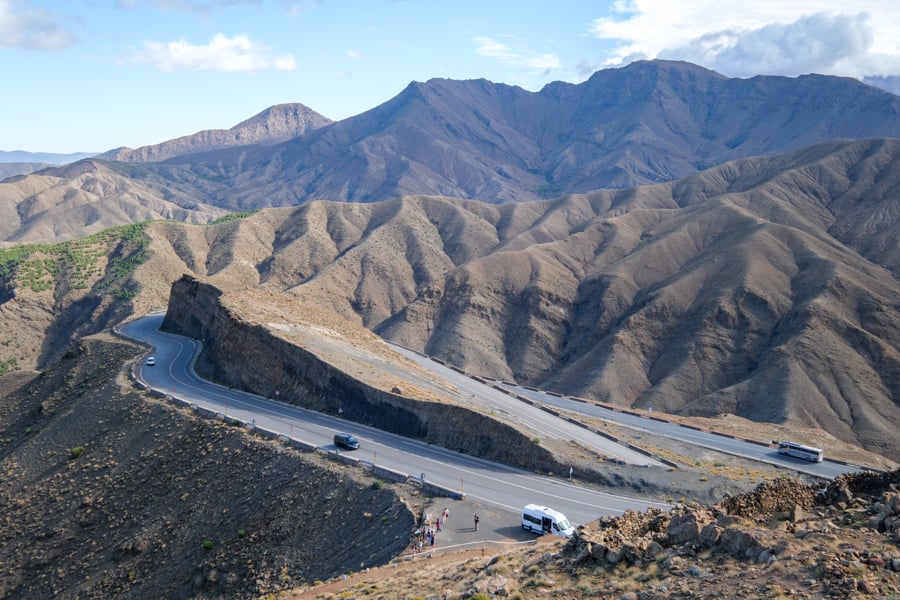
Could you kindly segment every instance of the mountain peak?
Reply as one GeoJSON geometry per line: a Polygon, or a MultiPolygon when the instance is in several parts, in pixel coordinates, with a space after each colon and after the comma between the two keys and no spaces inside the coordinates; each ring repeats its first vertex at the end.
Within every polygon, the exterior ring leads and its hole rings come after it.
{"type": "Polygon", "coordinates": [[[303,133],[309,129],[314,129],[328,124],[333,121],[300,103],[285,103],[272,106],[232,127],[229,131],[233,132],[251,130],[262,126],[274,132],[289,133],[291,138],[303,133]]]}
{"type": "Polygon", "coordinates": [[[333,121],[300,103],[274,105],[227,130],[206,130],[157,144],[134,149],[120,148],[104,153],[100,158],[125,162],[158,162],[179,156],[226,149],[233,147],[247,145],[273,145],[299,136],[309,131],[331,124],[333,121]]]}

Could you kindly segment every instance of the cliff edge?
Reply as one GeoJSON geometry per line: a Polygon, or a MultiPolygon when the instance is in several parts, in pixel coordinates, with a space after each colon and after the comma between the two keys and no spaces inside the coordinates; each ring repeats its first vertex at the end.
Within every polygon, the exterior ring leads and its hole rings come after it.
{"type": "Polygon", "coordinates": [[[544,438],[510,416],[487,410],[473,396],[458,391],[451,384],[395,352],[375,334],[331,312],[300,301],[296,296],[254,289],[227,292],[187,274],[173,284],[168,309],[161,330],[202,340],[203,348],[195,366],[199,375],[221,384],[343,418],[478,457],[531,471],[565,474],[573,464],[581,480],[620,491],[657,498],[681,496],[713,501],[728,493],[745,491],[746,484],[724,477],[684,471],[617,464],[568,440],[544,438]]]}

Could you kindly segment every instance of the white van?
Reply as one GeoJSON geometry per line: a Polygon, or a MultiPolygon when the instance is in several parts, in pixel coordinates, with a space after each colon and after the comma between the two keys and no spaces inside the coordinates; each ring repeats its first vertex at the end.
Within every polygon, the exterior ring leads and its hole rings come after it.
{"type": "Polygon", "coordinates": [[[564,514],[547,507],[540,506],[535,504],[529,504],[524,507],[522,515],[522,526],[525,530],[540,534],[550,533],[567,538],[572,536],[575,530],[564,514]]]}

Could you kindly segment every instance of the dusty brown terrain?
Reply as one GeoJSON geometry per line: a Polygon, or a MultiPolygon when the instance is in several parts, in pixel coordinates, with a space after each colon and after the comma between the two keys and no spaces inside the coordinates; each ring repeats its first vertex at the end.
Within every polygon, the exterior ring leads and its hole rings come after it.
{"type": "MultiPolygon", "coordinates": [[[[242,428],[204,420],[131,387],[120,367],[141,351],[136,346],[102,335],[85,339],[43,374],[16,372],[0,377],[3,401],[0,418],[0,596],[6,598],[143,598],[156,595],[167,597],[252,597],[389,563],[406,552],[416,516],[428,509],[416,488],[388,485],[376,490],[371,477],[248,435],[242,428]]],[[[707,482],[683,477],[681,495],[704,496],[707,482]]]]}
{"type": "Polygon", "coordinates": [[[280,400],[331,414],[458,451],[532,471],[560,474],[575,465],[579,480],[610,489],[655,498],[666,495],[711,501],[727,493],[737,493],[752,486],[735,478],[701,472],[620,464],[559,436],[536,432],[511,415],[487,410],[475,398],[460,391],[396,353],[366,329],[327,312],[320,316],[316,310],[307,310],[292,295],[252,290],[224,292],[187,276],[174,284],[163,330],[206,340],[197,362],[197,371],[214,381],[272,398],[279,391],[280,400]]]}
{"type": "MultiPolygon", "coordinates": [[[[791,189],[794,213],[781,209],[785,181],[850,166],[864,148],[862,143],[819,156],[796,155],[796,169],[761,161],[732,165],[687,182],[624,193],[599,193],[548,203],[489,206],[437,198],[407,199],[372,205],[314,203],[301,208],[266,211],[213,231],[194,231],[168,224],[155,229],[154,251],[162,266],[153,273],[193,272],[225,289],[259,285],[275,291],[289,291],[309,305],[328,308],[386,338],[433,355],[473,372],[626,406],[707,417],[729,412],[750,420],[826,431],[835,438],[896,459],[898,344],[900,317],[893,300],[900,295],[896,277],[873,262],[891,266],[897,247],[873,243],[897,227],[888,221],[858,246],[873,250],[869,260],[836,244],[828,229],[853,218],[861,226],[892,201],[886,195],[855,212],[826,217],[821,208],[821,184],[791,189]]],[[[864,192],[846,181],[829,189],[835,200],[864,192]]],[[[900,147],[869,147],[887,162],[900,147]]],[[[881,183],[898,180],[891,167],[881,173],[881,183]]]]}
{"type": "MultiPolygon", "coordinates": [[[[490,534],[486,552],[440,555],[424,569],[403,567],[417,516],[437,509],[412,487],[378,486],[363,472],[338,467],[271,442],[257,440],[232,425],[205,421],[129,387],[119,367],[140,351],[137,347],[102,336],[85,339],[37,378],[23,372],[4,375],[0,416],[0,512],[3,524],[0,540],[0,589],[6,598],[78,597],[87,598],[201,597],[265,597],[299,588],[304,597],[342,597],[350,590],[371,597],[395,598],[447,592],[449,598],[482,589],[531,597],[531,592],[556,590],[568,598],[609,589],[619,595],[653,585],[650,591],[722,590],[729,574],[747,563],[718,559],[718,547],[695,550],[693,555],[676,551],[659,564],[658,579],[646,577],[647,566],[584,563],[583,548],[566,549],[544,539],[538,547],[496,555],[499,542],[517,540],[514,514],[490,534]]],[[[614,465],[607,480],[637,492],[641,482],[654,491],[670,484],[674,497],[706,499],[714,488],[719,499],[725,491],[712,481],[731,478],[733,490],[746,489],[750,481],[727,472],[711,475],[662,471],[657,482],[646,469],[634,474],[614,465]]],[[[871,557],[841,546],[840,553],[802,555],[827,564],[830,571],[809,587],[830,592],[852,585],[889,590],[893,582],[886,567],[880,571],[885,581],[858,577],[856,563],[871,557]]],[[[357,327],[335,317],[319,323],[307,314],[306,326],[298,329],[299,341],[313,328],[331,341],[316,342],[323,353],[357,327]]],[[[378,353],[380,341],[362,334],[356,342],[362,355],[378,353]]],[[[888,550],[881,550],[869,566],[894,565],[888,550]]],[[[482,508],[453,504],[454,515],[482,508]]],[[[766,585],[772,585],[772,567],[766,559],[766,585]]],[[[761,546],[776,543],[754,533],[761,546]]],[[[853,530],[834,539],[857,539],[853,530]]],[[[458,542],[472,539],[463,528],[458,542]]],[[[261,296],[234,296],[236,302],[261,296]]],[[[255,312],[266,321],[273,313],[255,312]]],[[[757,505],[741,501],[737,508],[757,505]]],[[[486,524],[505,517],[487,517],[486,524]]]]}
{"type": "Polygon", "coordinates": [[[776,160],[747,158],[674,183],[616,192],[604,191],[552,201],[494,206],[435,197],[412,197],[370,204],[315,202],[300,207],[267,210],[210,227],[157,221],[145,226],[147,246],[108,243],[86,278],[72,286],[78,265],[66,251],[39,250],[5,276],[3,309],[9,343],[0,346],[0,365],[13,359],[17,368],[37,368],[80,335],[111,326],[123,318],[166,305],[171,284],[187,272],[227,291],[254,287],[296,296],[303,305],[335,313],[405,346],[431,354],[471,372],[630,407],[700,417],[733,414],[750,421],[825,432],[837,440],[895,460],[900,459],[898,389],[900,382],[900,326],[896,200],[900,146],[895,140],[828,144],[776,160]],[[45,273],[35,285],[33,272],[45,273]]]}
{"type": "Polygon", "coordinates": [[[58,598],[163,598],[216,597],[246,598],[388,561],[405,548],[416,510],[415,490],[391,486],[375,489],[371,477],[248,435],[240,427],[206,421],[130,387],[121,367],[142,349],[110,338],[86,339],[53,368],[31,378],[25,372],[1,377],[3,401],[0,405],[0,597],[11,599],[58,598]]]}
{"type": "Polygon", "coordinates": [[[761,485],[755,490],[710,506],[680,505],[669,513],[652,511],[602,519],[581,527],[569,541],[546,536],[534,544],[505,550],[499,544],[486,542],[480,548],[422,556],[410,555],[392,565],[279,594],[278,598],[327,600],[346,597],[395,598],[604,598],[624,600],[682,598],[711,599],[784,598],[894,598],[900,591],[900,471],[888,475],[848,477],[831,486],[828,494],[821,495],[818,490],[783,477],[761,485]]]}
{"type": "MultiPolygon", "coordinates": [[[[90,160],[0,183],[0,237],[5,243],[71,240],[62,244],[3,248],[0,276],[0,596],[12,598],[250,597],[286,591],[303,582],[333,580],[301,591],[309,596],[470,596],[473,591],[529,597],[890,597],[897,594],[897,481],[847,482],[815,506],[816,492],[772,469],[619,428],[617,434],[676,462],[680,469],[648,471],[608,464],[562,440],[545,440],[538,468],[577,464],[593,486],[711,504],[590,525],[566,547],[544,540],[536,547],[492,558],[469,554],[430,559],[442,568],[359,572],[401,557],[424,500],[411,488],[376,485],[370,478],[253,438],[237,427],[203,421],[127,386],[120,369],[138,349],[95,334],[127,318],[167,306],[172,285],[186,273],[234,294],[222,311],[256,312],[267,335],[227,338],[248,331],[226,322],[200,367],[220,381],[230,373],[261,394],[278,386],[314,406],[331,384],[357,393],[347,416],[501,461],[520,459],[528,433],[481,413],[421,373],[398,376],[409,367],[378,351],[379,335],[477,373],[638,409],[650,408],[761,440],[798,435],[851,462],[887,469],[900,459],[900,286],[900,144],[895,138],[811,143],[870,129],[874,112],[841,110],[846,82],[817,78],[748,82],[758,92],[818,101],[823,85],[833,91],[835,120],[797,133],[761,105],[741,145],[728,147],[716,126],[732,121],[723,110],[698,137],[704,156],[720,159],[798,148],[775,158],[746,158],[674,181],[704,162],[695,154],[603,142],[612,155],[570,153],[565,136],[547,134],[563,146],[543,150],[499,108],[539,100],[544,117],[556,116],[555,93],[604,93],[609,75],[651,115],[660,90],[671,98],[698,76],[728,104],[741,95],[734,82],[688,65],[645,63],[628,72],[604,74],[583,87],[553,87],[540,97],[484,82],[432,82],[412,85],[387,106],[342,124],[328,125],[302,110],[273,111],[227,132],[210,132],[133,152],[135,161],[172,157],[165,165],[90,160]],[[314,129],[302,142],[216,153],[207,164],[178,155],[248,142],[272,143],[292,126],[314,129]],[[478,433],[429,429],[434,413],[477,416],[478,433]],[[335,177],[294,167],[331,149],[340,148],[335,177]],[[491,127],[465,113],[472,98],[494,98],[499,91],[505,100],[489,107],[491,127]],[[362,168],[349,180],[338,163],[351,137],[362,168]],[[342,199],[395,198],[363,205],[320,201],[294,207],[303,194],[342,199]],[[420,194],[451,193],[492,202],[555,197],[538,203],[489,204],[420,194]],[[534,168],[544,156],[570,156],[549,178],[534,168]],[[721,501],[761,482],[771,485],[756,496],[721,501]],[[114,224],[162,220],[74,240],[114,224]],[[272,339],[293,361],[268,360],[272,339]],[[587,191],[631,183],[670,182],[618,190],[587,191]],[[288,206],[228,217],[227,211],[288,206]],[[352,590],[332,578],[352,572],[352,590]]],[[[896,97],[866,90],[863,96],[896,125],[896,97]]],[[[629,140],[630,122],[620,121],[605,135],[629,140]]]]}

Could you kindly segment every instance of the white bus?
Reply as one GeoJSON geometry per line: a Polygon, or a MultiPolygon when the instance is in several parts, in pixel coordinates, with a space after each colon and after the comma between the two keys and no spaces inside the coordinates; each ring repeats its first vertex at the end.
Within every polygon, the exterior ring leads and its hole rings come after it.
{"type": "Polygon", "coordinates": [[[777,444],[779,453],[785,455],[813,462],[822,462],[823,458],[823,449],[816,448],[789,441],[779,441],[777,444]]]}

